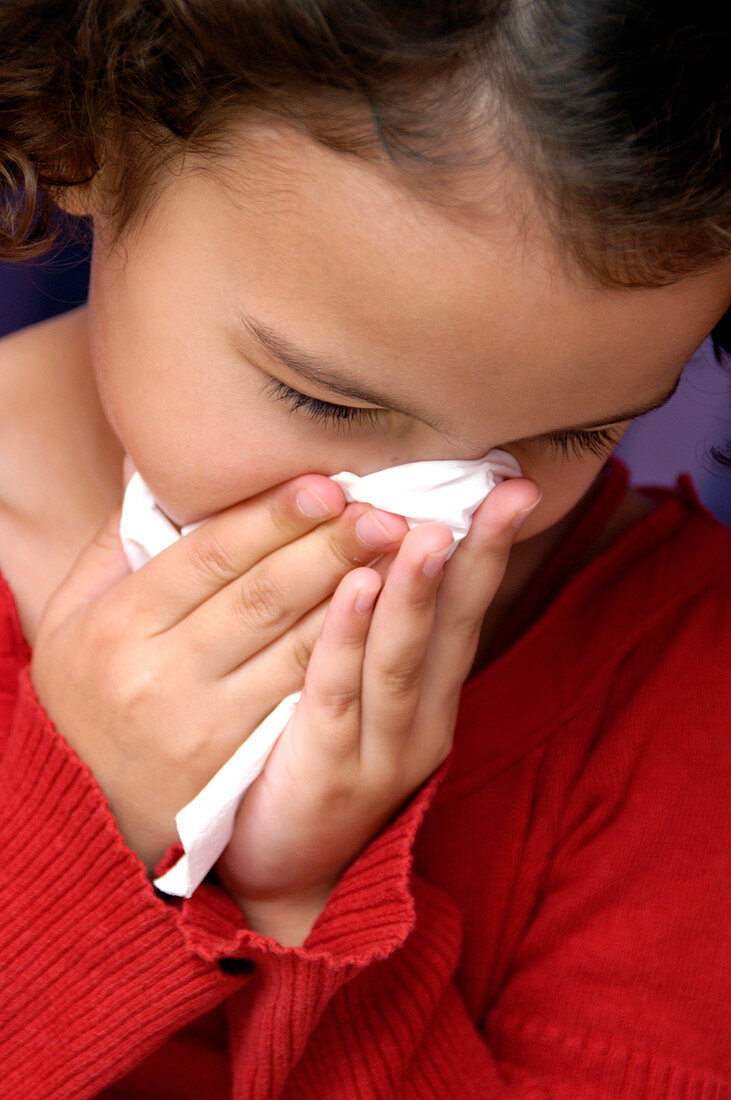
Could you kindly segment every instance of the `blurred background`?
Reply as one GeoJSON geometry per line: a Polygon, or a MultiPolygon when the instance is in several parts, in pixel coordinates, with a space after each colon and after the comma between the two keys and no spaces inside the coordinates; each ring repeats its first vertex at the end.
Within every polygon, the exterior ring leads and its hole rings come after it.
{"type": "MultiPolygon", "coordinates": [[[[731,435],[731,364],[725,371],[718,365],[709,339],[696,353],[686,367],[677,393],[665,407],[634,422],[618,448],[618,453],[629,466],[634,484],[672,486],[681,472],[690,474],[704,505],[731,527],[731,470],[722,468],[712,457],[711,448],[725,448],[731,435]]],[[[49,256],[33,264],[0,264],[0,336],[17,329],[73,308],[86,300],[88,285],[88,241],[82,240],[69,242],[49,256]]]]}

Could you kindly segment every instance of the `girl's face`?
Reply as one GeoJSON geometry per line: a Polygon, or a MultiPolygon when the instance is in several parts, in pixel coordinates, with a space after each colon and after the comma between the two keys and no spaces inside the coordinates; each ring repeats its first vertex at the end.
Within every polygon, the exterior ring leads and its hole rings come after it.
{"type": "Polygon", "coordinates": [[[337,154],[292,131],[268,127],[242,133],[239,150],[220,168],[187,160],[166,186],[148,216],[110,249],[104,219],[96,218],[89,314],[92,356],[104,410],[121,441],[166,512],[179,524],[194,521],[306,471],[330,474],[346,469],[362,475],[390,465],[426,459],[478,458],[495,446],[509,450],[544,491],[543,503],[520,533],[527,538],[561,519],[587,491],[610,450],[605,437],[618,438],[631,416],[657,405],[670,393],[684,364],[725,310],[731,297],[731,264],[661,289],[605,290],[570,276],[527,200],[509,205],[506,195],[522,197],[516,180],[494,179],[469,220],[424,202],[364,161],[337,154]]]}

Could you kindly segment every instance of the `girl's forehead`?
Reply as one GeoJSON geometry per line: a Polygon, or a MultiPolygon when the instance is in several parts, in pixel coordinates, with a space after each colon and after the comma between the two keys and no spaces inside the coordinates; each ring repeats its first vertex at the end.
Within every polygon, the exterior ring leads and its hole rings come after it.
{"type": "Polygon", "coordinates": [[[225,159],[212,170],[182,172],[163,200],[165,232],[190,238],[189,262],[208,269],[199,273],[225,286],[246,349],[254,347],[251,327],[239,322],[248,316],[308,358],[332,364],[342,373],[402,402],[421,389],[421,405],[453,430],[464,430],[466,407],[489,436],[491,411],[504,432],[511,429],[505,418],[514,409],[516,431],[525,436],[591,420],[632,403],[649,402],[667,388],[723,308],[730,281],[716,273],[653,289],[612,290],[592,285],[575,271],[553,239],[538,206],[517,176],[504,163],[486,171],[482,206],[476,205],[474,185],[469,216],[459,217],[458,206],[425,201],[389,172],[356,157],[338,154],[291,130],[242,132],[240,147],[231,142],[225,159]]]}

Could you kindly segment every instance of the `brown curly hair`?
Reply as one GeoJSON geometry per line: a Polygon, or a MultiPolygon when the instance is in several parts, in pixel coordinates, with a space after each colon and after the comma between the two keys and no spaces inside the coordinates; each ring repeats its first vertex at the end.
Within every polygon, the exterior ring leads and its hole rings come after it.
{"type": "Polygon", "coordinates": [[[234,120],[280,118],[336,150],[396,165],[406,182],[429,193],[448,184],[452,174],[479,167],[499,148],[526,172],[544,202],[557,234],[590,276],[607,286],[659,285],[680,278],[731,252],[731,195],[729,161],[731,102],[731,24],[717,0],[641,0],[232,0],[0,0],[0,256],[29,257],[48,249],[58,231],[57,203],[67,189],[93,184],[101,188],[118,234],[152,200],[171,160],[185,150],[216,157],[234,120]]]}

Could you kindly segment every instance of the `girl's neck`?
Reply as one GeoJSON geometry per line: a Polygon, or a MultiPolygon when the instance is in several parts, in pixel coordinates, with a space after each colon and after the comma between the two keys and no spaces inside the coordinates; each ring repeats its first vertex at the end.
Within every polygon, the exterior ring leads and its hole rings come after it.
{"type": "Polygon", "coordinates": [[[0,434],[0,568],[14,593],[25,635],[31,645],[46,602],[119,499],[121,490],[122,448],[107,423],[100,405],[89,360],[86,312],[83,308],[8,336],[0,344],[0,407],[5,428],[0,434]]]}

